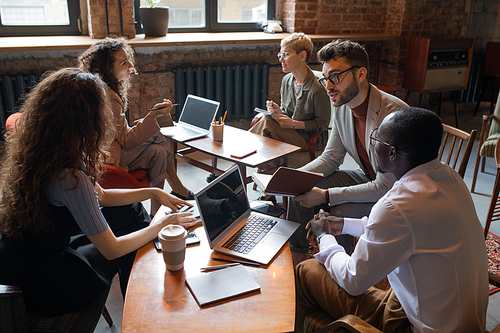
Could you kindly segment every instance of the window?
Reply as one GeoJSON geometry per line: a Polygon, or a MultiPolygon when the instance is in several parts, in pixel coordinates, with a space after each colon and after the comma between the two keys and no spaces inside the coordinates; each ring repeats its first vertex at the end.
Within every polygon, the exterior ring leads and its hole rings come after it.
{"type": "Polygon", "coordinates": [[[22,1],[4,0],[0,0],[0,36],[14,36],[61,35],[70,35],[81,34],[78,27],[79,15],[79,1],[73,0],[26,0],[22,1]]]}
{"type": "MultiPolygon", "coordinates": [[[[275,0],[166,0],[162,0],[157,6],[162,6],[169,7],[169,32],[196,32],[239,31],[262,31],[262,22],[268,19],[274,19],[275,15],[275,0]]],[[[145,0],[135,0],[135,13],[137,28],[137,33],[142,33],[140,21],[139,6],[146,6],[145,0]]]]}

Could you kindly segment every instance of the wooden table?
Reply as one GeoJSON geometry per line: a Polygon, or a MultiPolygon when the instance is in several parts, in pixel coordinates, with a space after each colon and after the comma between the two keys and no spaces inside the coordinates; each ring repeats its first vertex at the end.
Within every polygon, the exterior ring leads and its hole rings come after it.
{"type": "Polygon", "coordinates": [[[122,324],[122,332],[267,332],[292,332],[294,327],[295,297],[293,266],[289,246],[285,245],[271,263],[267,266],[256,267],[244,266],[261,287],[260,291],[230,299],[200,308],[185,283],[185,275],[200,274],[200,267],[222,264],[211,259],[211,257],[229,257],[215,253],[210,250],[205,232],[200,222],[195,231],[200,239],[200,245],[187,247],[184,269],[173,273],[166,269],[162,254],[157,252],[151,242],[138,251],[129,281],[124,306],[122,324]]]}
{"type": "Polygon", "coordinates": [[[277,166],[287,166],[287,156],[300,150],[300,147],[262,136],[240,129],[228,125],[224,125],[224,140],[221,142],[212,140],[210,136],[181,143],[188,147],[181,150],[177,150],[177,146],[178,142],[171,140],[174,144],[173,150],[176,156],[184,159],[187,163],[212,173],[220,175],[225,171],[217,168],[217,159],[223,159],[235,163],[239,166],[245,184],[252,182],[251,177],[247,177],[246,172],[246,167],[251,167],[255,168],[273,161],[277,161],[277,166]],[[189,155],[198,151],[205,153],[212,157],[212,164],[207,164],[191,157],[189,155]],[[242,159],[231,157],[232,154],[247,150],[256,148],[257,152],[242,159]]]}

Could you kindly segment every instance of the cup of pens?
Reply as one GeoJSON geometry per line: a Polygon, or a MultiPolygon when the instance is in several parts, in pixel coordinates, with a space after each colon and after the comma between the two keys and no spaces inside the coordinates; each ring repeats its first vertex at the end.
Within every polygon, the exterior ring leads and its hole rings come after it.
{"type": "Polygon", "coordinates": [[[212,122],[211,127],[212,134],[212,138],[214,141],[218,141],[223,142],[224,124],[227,113],[227,110],[224,115],[225,116],[218,119],[220,120],[212,122]]]}

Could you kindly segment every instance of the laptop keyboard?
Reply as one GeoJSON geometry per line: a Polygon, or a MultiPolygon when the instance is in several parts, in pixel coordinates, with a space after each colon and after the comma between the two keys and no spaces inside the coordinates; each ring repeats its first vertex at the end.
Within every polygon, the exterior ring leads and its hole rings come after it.
{"type": "Polygon", "coordinates": [[[202,134],[199,132],[186,127],[182,127],[183,134],[189,136],[194,136],[202,134]]]}
{"type": "Polygon", "coordinates": [[[258,243],[278,222],[278,221],[259,216],[254,215],[250,215],[245,225],[226,242],[223,247],[240,253],[245,254],[249,253],[258,243]]]}

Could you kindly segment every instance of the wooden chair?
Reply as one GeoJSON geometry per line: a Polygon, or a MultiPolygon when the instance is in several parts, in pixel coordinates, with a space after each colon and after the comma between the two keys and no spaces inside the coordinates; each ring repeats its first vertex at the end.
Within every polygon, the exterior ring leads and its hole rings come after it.
{"type": "Polygon", "coordinates": [[[492,194],[488,211],[486,218],[484,232],[484,236],[486,240],[486,238],[492,221],[500,220],[500,202],[499,198],[500,188],[500,147],[499,140],[497,140],[494,155],[495,162],[497,171],[496,175],[492,194]]]}
{"type": "Polygon", "coordinates": [[[445,124],[443,124],[443,139],[438,157],[442,162],[446,162],[449,166],[456,170],[459,175],[463,178],[465,174],[477,131],[475,129],[468,133],[464,131],[445,124]]]}
{"type": "Polygon", "coordinates": [[[24,300],[21,288],[16,286],[0,285],[0,333],[7,333],[16,332],[21,333],[28,332],[35,333],[42,332],[46,333],[55,332],[92,333],[94,330],[102,314],[109,326],[113,326],[113,322],[105,306],[105,303],[109,292],[109,288],[105,290],[94,300],[76,309],[71,313],[50,317],[45,317],[27,312],[25,306],[24,300]]]}
{"type": "Polygon", "coordinates": [[[471,187],[471,192],[474,192],[480,163],[481,165],[481,172],[484,173],[485,167],[486,158],[493,158],[495,153],[495,147],[499,137],[500,137],[500,93],[498,96],[496,105],[494,113],[491,115],[483,115],[482,122],[481,131],[479,139],[479,147],[477,153],[476,161],[471,187]]]}

